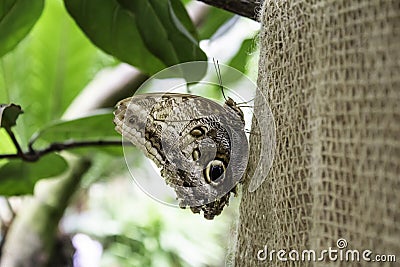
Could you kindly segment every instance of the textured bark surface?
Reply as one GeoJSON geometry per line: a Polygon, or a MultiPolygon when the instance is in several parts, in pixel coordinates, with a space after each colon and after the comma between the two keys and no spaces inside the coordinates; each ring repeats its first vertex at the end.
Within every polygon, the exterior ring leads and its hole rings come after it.
{"type": "MultiPolygon", "coordinates": [[[[316,262],[304,261],[276,261],[276,252],[273,261],[257,259],[257,253],[266,246],[269,250],[295,250],[313,249],[319,252],[330,247],[338,250],[337,239],[344,238],[347,242],[347,249],[370,250],[375,254],[397,254],[400,250],[400,178],[400,110],[399,106],[400,96],[400,5],[398,1],[343,1],[265,1],[262,12],[262,29],[260,35],[259,87],[267,96],[276,124],[277,148],[273,165],[264,183],[256,192],[249,193],[245,183],[240,211],[237,248],[235,262],[236,266],[362,266],[367,264],[373,266],[389,266],[393,264],[335,261],[316,262]]],[[[260,146],[258,136],[251,136],[251,155],[256,155],[260,146]]],[[[255,105],[257,114],[263,114],[263,108],[255,105]]],[[[256,159],[250,159],[250,171],[256,167],[251,165],[256,159]]]]}

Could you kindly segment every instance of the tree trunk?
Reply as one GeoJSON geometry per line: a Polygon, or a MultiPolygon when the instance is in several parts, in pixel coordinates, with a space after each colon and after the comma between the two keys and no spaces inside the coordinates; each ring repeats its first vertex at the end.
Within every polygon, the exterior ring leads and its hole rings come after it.
{"type": "MultiPolygon", "coordinates": [[[[350,261],[329,261],[326,254],[323,262],[290,260],[288,251],[297,250],[301,256],[302,250],[316,250],[318,258],[321,250],[331,247],[340,251],[353,250],[372,250],[372,260],[375,254],[397,254],[400,250],[400,138],[400,48],[400,6],[398,1],[271,1],[264,2],[261,21],[262,27],[260,35],[259,88],[266,95],[275,119],[277,145],[273,165],[262,186],[255,192],[247,191],[249,180],[245,182],[241,206],[235,262],[235,266],[311,266],[345,266],[361,264],[350,261]],[[279,261],[275,251],[270,262],[270,250],[282,250],[287,252],[284,256],[289,262],[279,261]]],[[[251,155],[257,155],[260,137],[254,134],[251,138],[251,155]]],[[[249,172],[255,169],[256,158],[250,158],[249,172]]],[[[254,106],[256,115],[265,112],[265,107],[254,106]]]]}

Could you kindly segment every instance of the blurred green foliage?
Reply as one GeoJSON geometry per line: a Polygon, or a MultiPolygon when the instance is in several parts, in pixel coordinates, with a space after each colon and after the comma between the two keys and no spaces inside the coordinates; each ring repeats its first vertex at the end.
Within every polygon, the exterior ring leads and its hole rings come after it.
{"type": "MultiPolygon", "coordinates": [[[[19,117],[13,130],[19,143],[24,151],[28,151],[29,142],[34,142],[33,149],[42,149],[54,142],[63,142],[109,140],[121,140],[112,123],[112,110],[105,110],[91,114],[82,114],[82,118],[63,120],[63,114],[85,87],[101,70],[114,67],[121,62],[126,62],[151,75],[167,66],[190,60],[207,60],[207,54],[199,47],[200,40],[209,39],[233,15],[229,13],[212,7],[201,25],[196,27],[191,21],[184,5],[191,1],[167,0],[160,1],[152,0],[129,1],[117,0],[93,1],[63,0],[32,1],[22,0],[5,0],[0,10],[0,103],[14,103],[20,105],[24,111],[19,117]],[[140,12],[144,6],[149,13],[140,12]]],[[[85,212],[73,210],[78,206],[93,205],[91,193],[99,183],[105,192],[106,200],[96,198],[97,207],[86,209],[97,215],[84,219],[88,223],[94,223],[107,232],[95,231],[96,227],[89,229],[78,227],[70,232],[84,232],[100,240],[104,248],[103,263],[108,266],[220,266],[224,261],[227,229],[233,216],[229,210],[212,222],[206,221],[200,216],[193,216],[190,212],[176,209],[168,212],[151,200],[143,203],[143,199],[129,198],[139,192],[125,192],[129,197],[119,199],[118,194],[131,187],[131,182],[123,188],[109,181],[108,177],[119,175],[125,169],[121,148],[102,148],[94,147],[90,149],[78,149],[71,151],[79,156],[89,157],[93,161],[92,166],[83,178],[84,200],[78,197],[68,216],[81,216],[85,212]],[[108,191],[115,193],[110,197],[108,191]],[[108,186],[118,189],[109,190],[108,186]]],[[[4,196],[31,194],[40,179],[60,176],[68,167],[68,162],[59,153],[50,153],[36,162],[25,162],[20,159],[0,159],[0,194],[4,196]]],[[[246,40],[230,61],[234,66],[244,70],[248,58],[251,40],[246,40]]],[[[8,134],[0,127],[0,154],[16,153],[16,149],[8,134]]]]}

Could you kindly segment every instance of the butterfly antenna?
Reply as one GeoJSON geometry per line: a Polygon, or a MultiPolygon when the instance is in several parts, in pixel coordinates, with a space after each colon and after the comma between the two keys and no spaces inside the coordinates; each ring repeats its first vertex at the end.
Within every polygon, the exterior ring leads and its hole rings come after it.
{"type": "Polygon", "coordinates": [[[221,88],[222,94],[225,100],[227,100],[227,99],[224,93],[224,88],[222,84],[222,78],[220,69],[219,64],[217,59],[216,61],[214,57],[213,60],[214,65],[217,75],[220,88],[221,88]]]}

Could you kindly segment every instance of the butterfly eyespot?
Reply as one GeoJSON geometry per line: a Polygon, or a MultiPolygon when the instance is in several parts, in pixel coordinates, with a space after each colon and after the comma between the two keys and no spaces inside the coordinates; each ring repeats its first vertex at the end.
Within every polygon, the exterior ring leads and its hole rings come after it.
{"type": "Polygon", "coordinates": [[[203,127],[198,127],[194,128],[193,130],[191,130],[190,134],[195,137],[200,137],[204,135],[205,135],[206,129],[203,127]]]}
{"type": "MultiPolygon", "coordinates": [[[[148,178],[158,178],[158,175],[144,176],[139,174],[144,172],[128,164],[130,171],[139,171],[135,177],[143,190],[149,192],[151,196],[165,198],[165,192],[147,187],[160,182],[160,187],[166,184],[175,191],[177,203],[171,197],[171,205],[179,204],[181,208],[189,207],[194,214],[202,212],[205,219],[212,219],[221,213],[224,207],[228,205],[231,192],[236,192],[236,188],[243,180],[244,171],[246,170],[249,151],[242,108],[245,102],[237,104],[232,98],[225,96],[224,91],[229,89],[223,86],[219,64],[214,61],[214,65],[222,95],[226,101],[224,105],[210,99],[195,95],[167,92],[166,89],[182,89],[199,83],[212,87],[215,82],[215,76],[208,72],[212,68],[206,63],[192,64],[184,66],[180,64],[150,78],[150,81],[157,81],[161,78],[183,78],[188,81],[176,87],[168,81],[160,83],[161,92],[140,94],[149,89],[148,84],[138,89],[138,94],[118,102],[114,120],[116,125],[115,129],[123,135],[124,141],[129,141],[143,152],[145,156],[152,160],[159,169],[163,180],[149,182],[148,178]],[[193,76],[192,70],[200,70],[193,76]],[[189,71],[191,80],[187,79],[189,71]]],[[[124,149],[124,153],[127,163],[131,161],[131,149],[124,149]]],[[[239,72],[231,75],[243,74],[239,72]]]]}
{"type": "Polygon", "coordinates": [[[217,183],[216,181],[223,175],[225,171],[225,167],[222,161],[218,160],[217,160],[210,161],[205,170],[205,178],[207,183],[217,183]]]}

